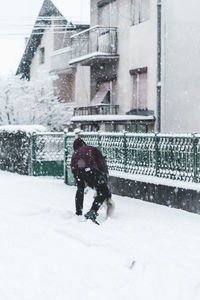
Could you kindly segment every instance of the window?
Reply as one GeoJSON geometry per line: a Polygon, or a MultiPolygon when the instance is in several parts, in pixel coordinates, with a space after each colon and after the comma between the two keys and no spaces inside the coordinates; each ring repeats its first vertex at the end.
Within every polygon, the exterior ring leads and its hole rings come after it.
{"type": "Polygon", "coordinates": [[[148,128],[146,124],[137,124],[137,132],[140,133],[147,133],[148,132],[148,128]]]}
{"type": "Polygon", "coordinates": [[[141,68],[129,71],[132,76],[132,84],[133,88],[132,99],[132,108],[135,110],[146,110],[147,108],[147,68],[145,67],[146,68],[141,68]]]}
{"type": "Polygon", "coordinates": [[[116,93],[117,93],[116,89],[117,85],[117,81],[116,80],[112,80],[112,81],[99,82],[97,85],[97,91],[95,95],[91,101],[91,105],[110,104],[112,104],[116,102],[116,93]]]}
{"type": "Polygon", "coordinates": [[[106,132],[110,132],[117,131],[117,127],[116,129],[117,125],[115,123],[111,122],[109,123],[105,123],[105,130],[106,132]]]}
{"type": "Polygon", "coordinates": [[[44,64],[45,60],[45,49],[43,46],[41,49],[40,47],[39,54],[39,62],[40,64],[44,64]]]}
{"type": "Polygon", "coordinates": [[[138,24],[147,20],[150,18],[150,0],[130,0],[132,1],[131,6],[131,14],[132,24],[138,24]]]}
{"type": "Polygon", "coordinates": [[[91,124],[93,125],[89,124],[82,124],[81,126],[81,130],[85,131],[86,132],[94,132],[99,131],[99,125],[97,124],[91,124]]]}
{"type": "Polygon", "coordinates": [[[125,130],[128,132],[141,133],[147,133],[148,131],[148,125],[146,124],[128,124],[125,126],[125,130]]]}
{"type": "Polygon", "coordinates": [[[106,0],[98,2],[98,25],[101,25],[109,27],[116,27],[117,25],[117,1],[109,1],[106,0]]]}
{"type": "Polygon", "coordinates": [[[125,126],[125,130],[128,132],[137,132],[136,128],[136,124],[128,124],[125,126]]]}

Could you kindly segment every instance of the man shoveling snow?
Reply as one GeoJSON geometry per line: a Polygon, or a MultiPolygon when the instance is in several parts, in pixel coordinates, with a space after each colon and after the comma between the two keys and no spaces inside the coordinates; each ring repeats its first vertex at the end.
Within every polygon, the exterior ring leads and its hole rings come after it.
{"type": "Polygon", "coordinates": [[[107,216],[110,216],[114,208],[114,204],[111,198],[111,194],[110,190],[108,186],[108,167],[104,157],[100,151],[96,147],[87,145],[83,140],[79,137],[77,132],[75,132],[75,139],[73,145],[74,153],[71,160],[71,169],[73,173],[76,182],[77,188],[75,199],[76,213],[78,215],[82,215],[84,195],[85,186],[88,186],[96,190],[96,194],[90,210],[85,214],[85,219],[90,219],[97,224],[96,218],[98,215],[98,210],[104,202],[107,206],[107,216]]]}

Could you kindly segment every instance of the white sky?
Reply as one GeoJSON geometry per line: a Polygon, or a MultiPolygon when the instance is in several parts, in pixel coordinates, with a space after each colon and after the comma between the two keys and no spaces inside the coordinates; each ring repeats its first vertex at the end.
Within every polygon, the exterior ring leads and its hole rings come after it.
{"type": "MultiPolygon", "coordinates": [[[[37,16],[43,3],[43,0],[5,0],[7,1],[0,0],[0,75],[6,75],[10,73],[10,72],[15,73],[23,53],[25,45],[24,38],[29,35],[32,29],[37,16]]],[[[90,0],[51,0],[55,5],[65,17],[69,20],[75,21],[83,23],[89,23],[89,6],[90,0]]]]}

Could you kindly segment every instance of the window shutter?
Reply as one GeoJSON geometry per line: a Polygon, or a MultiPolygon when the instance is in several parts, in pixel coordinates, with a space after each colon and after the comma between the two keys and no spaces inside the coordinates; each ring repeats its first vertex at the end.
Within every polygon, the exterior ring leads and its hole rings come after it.
{"type": "Polygon", "coordinates": [[[147,109],[147,73],[142,73],[140,74],[139,75],[139,92],[138,105],[138,109],[147,109]]]}
{"type": "Polygon", "coordinates": [[[102,6],[98,7],[98,25],[102,25],[108,27],[116,27],[117,25],[117,1],[111,1],[102,6]]]}
{"type": "Polygon", "coordinates": [[[147,108],[147,67],[143,67],[141,68],[133,69],[129,71],[132,76],[133,89],[132,100],[132,107],[133,109],[137,109],[146,110],[147,108]]]}
{"type": "Polygon", "coordinates": [[[101,25],[106,26],[110,26],[110,8],[108,3],[107,5],[105,5],[101,7],[98,8],[98,24],[101,25]]]}
{"type": "Polygon", "coordinates": [[[133,76],[133,109],[137,109],[138,103],[137,104],[138,100],[137,101],[138,93],[138,87],[137,78],[137,74],[133,74],[132,78],[133,76]]]}

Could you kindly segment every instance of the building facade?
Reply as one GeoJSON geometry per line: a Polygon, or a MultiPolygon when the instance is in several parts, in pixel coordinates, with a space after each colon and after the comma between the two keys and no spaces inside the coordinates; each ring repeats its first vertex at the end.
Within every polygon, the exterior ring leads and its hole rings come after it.
{"type": "MultiPolygon", "coordinates": [[[[199,92],[199,61],[200,39],[199,34],[200,24],[198,13],[200,5],[198,0],[193,0],[189,2],[185,0],[102,0],[91,0],[91,29],[71,37],[72,55],[71,65],[76,65],[78,69],[85,65],[89,68],[88,77],[83,79],[90,85],[90,101],[87,94],[87,100],[79,98],[78,94],[82,94],[80,86],[75,86],[76,92],[76,100],[79,106],[72,121],[92,127],[96,124],[98,129],[101,122],[97,122],[102,116],[97,117],[96,113],[111,113],[110,120],[113,124],[108,124],[108,128],[137,130],[138,125],[144,124],[144,115],[152,118],[150,123],[146,122],[146,130],[167,133],[183,133],[200,132],[199,113],[200,109],[199,92]],[[117,124],[115,114],[132,116],[133,120],[117,124]],[[86,122],[86,115],[96,114],[96,118],[89,116],[88,120],[95,119],[97,123],[86,122]],[[136,115],[142,118],[134,121],[136,115]]],[[[108,116],[103,118],[104,122],[108,116]]]]}
{"type": "Polygon", "coordinates": [[[44,76],[49,73],[58,75],[55,84],[59,91],[60,98],[75,105],[74,114],[71,120],[73,128],[77,126],[89,131],[99,130],[112,131],[150,132],[154,131],[166,133],[183,133],[200,132],[199,112],[200,108],[199,93],[199,80],[200,24],[198,13],[200,5],[198,0],[175,0],[90,0],[90,28],[86,25],[76,25],[69,23],[57,9],[50,0],[45,0],[28,43],[17,72],[27,78],[44,76]],[[43,29],[40,25],[45,25],[43,29]]]}
{"type": "Polygon", "coordinates": [[[91,0],[91,26],[89,29],[76,34],[71,37],[72,57],[69,65],[76,66],[77,70],[76,77],[76,82],[82,81],[82,85],[75,85],[76,94],[75,98],[78,106],[75,111],[75,115],[71,121],[78,124],[85,130],[115,130],[113,131],[126,130],[135,132],[149,132],[154,131],[155,121],[156,99],[156,68],[157,50],[155,46],[157,37],[156,5],[155,1],[145,0],[108,0],[99,1],[97,0],[91,0]],[[88,73],[82,76],[81,71],[84,67],[88,73]],[[84,93],[85,86],[87,86],[87,97],[84,93]]]}
{"type": "Polygon", "coordinates": [[[200,49],[200,20],[198,14],[200,8],[200,4],[198,0],[187,1],[185,0],[166,0],[162,2],[162,86],[161,109],[161,131],[164,132],[191,133],[195,132],[200,133],[200,120],[199,116],[200,108],[200,86],[199,82],[200,74],[200,61],[199,57],[200,49]]]}
{"type": "Polygon", "coordinates": [[[69,65],[69,61],[71,58],[70,37],[75,33],[88,28],[88,25],[80,24],[73,24],[69,22],[53,3],[51,0],[44,0],[43,4],[36,20],[30,38],[29,38],[23,55],[16,74],[21,76],[23,78],[30,80],[34,78],[39,80],[50,75],[55,75],[54,85],[57,96],[63,101],[71,103],[74,107],[75,95],[75,67],[69,65]]]}

